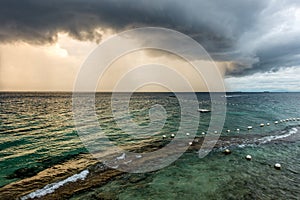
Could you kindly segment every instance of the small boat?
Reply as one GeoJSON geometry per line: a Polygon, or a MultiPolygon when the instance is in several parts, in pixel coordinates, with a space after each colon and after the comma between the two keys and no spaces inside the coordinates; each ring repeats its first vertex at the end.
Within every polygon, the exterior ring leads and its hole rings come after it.
{"type": "Polygon", "coordinates": [[[206,113],[211,112],[210,110],[206,109],[198,109],[198,111],[202,113],[206,113]]]}
{"type": "Polygon", "coordinates": [[[220,97],[229,98],[234,97],[231,95],[224,95],[220,97]]]}

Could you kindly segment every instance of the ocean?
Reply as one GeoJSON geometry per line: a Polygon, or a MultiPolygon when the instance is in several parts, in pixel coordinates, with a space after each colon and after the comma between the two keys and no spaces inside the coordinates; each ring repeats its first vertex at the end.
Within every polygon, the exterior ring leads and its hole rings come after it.
{"type": "MultiPolygon", "coordinates": [[[[104,154],[111,151],[103,139],[99,137],[100,160],[95,159],[81,141],[74,122],[72,107],[72,93],[54,92],[45,93],[33,92],[1,92],[0,100],[0,199],[154,199],[300,199],[300,93],[229,93],[225,96],[227,112],[223,130],[218,141],[212,150],[203,158],[199,158],[198,151],[205,137],[209,136],[208,129],[212,113],[199,113],[196,107],[194,115],[200,115],[195,139],[188,149],[177,159],[169,165],[160,169],[144,173],[129,173],[118,170],[119,164],[113,168],[107,167],[104,154]],[[280,170],[273,168],[276,163],[282,164],[280,170]],[[229,149],[231,154],[224,154],[225,149],[229,149]],[[244,159],[246,155],[251,155],[251,160],[244,159]],[[253,126],[250,131],[247,126],[253,126]]],[[[148,152],[153,152],[164,147],[172,141],[171,134],[176,134],[179,128],[182,117],[179,100],[171,93],[135,93],[130,97],[129,109],[132,120],[142,129],[150,123],[149,110],[153,105],[160,105],[165,109],[166,117],[164,125],[158,130],[146,130],[147,134],[142,137],[137,137],[132,133],[125,131],[117,125],[111,107],[111,93],[96,93],[95,98],[95,105],[98,121],[106,136],[116,145],[129,151],[141,153],[148,152]]],[[[209,93],[197,93],[199,108],[210,109],[212,104],[220,104],[223,102],[211,102],[209,93]]],[[[133,160],[127,160],[125,153],[116,157],[124,166],[133,160]]]]}

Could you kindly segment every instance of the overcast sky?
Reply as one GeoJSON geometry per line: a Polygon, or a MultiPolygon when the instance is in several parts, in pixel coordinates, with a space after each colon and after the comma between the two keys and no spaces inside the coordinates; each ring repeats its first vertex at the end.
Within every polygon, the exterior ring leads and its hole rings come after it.
{"type": "MultiPolygon", "coordinates": [[[[188,35],[200,43],[217,63],[225,79],[227,90],[232,91],[300,91],[300,38],[300,0],[214,0],[210,1],[204,0],[150,0],[53,0],[49,1],[33,0],[1,0],[0,8],[0,90],[32,90],[43,91],[47,90],[62,91],[72,90],[73,84],[81,64],[93,49],[104,40],[114,34],[132,28],[154,26],[173,29],[188,35]]],[[[140,54],[139,57],[144,58],[152,54],[140,54]]],[[[116,72],[112,71],[106,76],[113,77],[116,72]]],[[[130,63],[130,57],[123,60],[130,63]]],[[[199,91],[204,88],[195,88],[199,91]]]]}

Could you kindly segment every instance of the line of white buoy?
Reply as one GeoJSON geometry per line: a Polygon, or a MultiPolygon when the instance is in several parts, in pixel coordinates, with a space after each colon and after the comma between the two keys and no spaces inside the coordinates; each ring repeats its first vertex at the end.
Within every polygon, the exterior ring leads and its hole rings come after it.
{"type": "MultiPolygon", "coordinates": [[[[287,119],[283,119],[278,121],[274,121],[275,126],[276,125],[280,123],[292,121],[300,121],[300,118],[289,118],[287,119]]],[[[281,164],[280,163],[276,163],[275,162],[274,167],[277,170],[281,170],[282,168],[281,164]]],[[[228,155],[232,153],[230,149],[226,149],[222,152],[226,155],[228,155]]],[[[250,155],[246,155],[245,158],[246,160],[250,161],[252,160],[252,156],[250,155]]],[[[253,127],[252,126],[248,126],[247,128],[249,131],[253,129],[253,127]]],[[[266,124],[262,123],[261,122],[260,127],[264,127],[265,125],[266,124]]],[[[266,123],[267,127],[268,126],[272,125],[270,123],[266,123]]],[[[237,132],[241,131],[239,130],[241,129],[236,129],[237,132]]],[[[230,132],[229,128],[226,132],[230,132]]]]}
{"type": "MultiPolygon", "coordinates": [[[[294,121],[300,121],[300,118],[290,118],[290,119],[275,121],[274,122],[275,125],[278,125],[279,123],[291,121],[291,120],[294,121]]],[[[267,122],[269,123],[263,124],[265,123],[261,123],[259,126],[263,128],[263,127],[267,126],[271,126],[271,123],[267,122]]],[[[253,126],[247,126],[247,128],[249,131],[253,129],[253,126]]],[[[240,130],[239,127],[238,129],[237,127],[236,132],[238,132],[239,134],[240,130]]],[[[229,129],[227,129],[226,132],[229,133],[232,131],[229,129]]],[[[215,134],[219,133],[217,132],[219,131],[214,131],[215,134]]]]}
{"type": "Polygon", "coordinates": [[[245,104],[232,103],[227,101],[226,102],[220,101],[215,101],[205,100],[207,101],[202,101],[198,103],[202,105],[205,104],[203,105],[207,105],[209,106],[210,104],[221,105],[227,105],[234,106],[238,106],[242,105],[240,106],[253,107],[257,107],[257,105],[245,104]]]}
{"type": "MultiPolygon", "coordinates": [[[[300,121],[300,118],[290,118],[288,119],[276,121],[274,121],[275,126],[276,125],[280,123],[291,121],[300,121]]],[[[279,169],[281,168],[280,164],[276,163],[274,167],[277,169],[279,169]],[[276,165],[277,164],[279,165],[276,165]]],[[[227,149],[223,152],[226,154],[230,154],[232,152],[228,149],[227,149]]],[[[251,155],[247,155],[246,158],[247,160],[251,160],[252,159],[251,155]]],[[[248,131],[249,131],[253,129],[253,126],[249,126],[247,127],[248,131]]],[[[170,138],[175,138],[175,134],[171,134],[170,138]]],[[[262,124],[261,122],[260,127],[264,127],[265,125],[263,122],[262,124]]],[[[237,134],[238,132],[239,134],[240,130],[238,127],[236,130],[237,134]]],[[[232,131],[229,129],[227,129],[226,132],[229,133],[232,131]]],[[[168,137],[165,135],[163,135],[162,138],[165,139],[168,137]]],[[[268,126],[272,125],[268,122],[269,123],[266,123],[267,127],[268,126]]],[[[203,135],[208,134],[205,132],[200,133],[203,135]]],[[[187,131],[186,136],[190,136],[190,132],[189,134],[187,131]]],[[[218,134],[218,131],[214,131],[215,134],[218,134]]],[[[189,141],[189,145],[191,145],[194,143],[190,142],[189,141]]]]}
{"type": "MultiPolygon", "coordinates": [[[[282,167],[280,163],[275,163],[274,166],[275,169],[280,170],[281,170],[282,167]]],[[[226,149],[222,152],[226,155],[228,155],[232,153],[233,152],[229,149],[226,149]]],[[[252,156],[250,155],[246,155],[245,158],[246,160],[250,161],[252,160],[252,156]]],[[[254,127],[251,126],[248,126],[247,129],[250,130],[254,127]]],[[[189,142],[188,144],[189,146],[193,145],[193,142],[189,142]]],[[[171,134],[171,138],[174,138],[175,136],[175,134],[171,134]]],[[[168,137],[165,135],[163,135],[163,139],[165,139],[168,137]]],[[[190,133],[186,133],[186,136],[190,136],[190,133]]],[[[275,121],[274,124],[278,124],[279,122],[277,121],[275,121]]],[[[207,132],[202,132],[202,135],[205,135],[206,133],[207,132]]],[[[295,119],[300,121],[300,118],[293,118],[295,119]]],[[[260,124],[261,127],[265,126],[263,125],[265,124],[260,124]]],[[[241,131],[239,130],[241,129],[236,129],[237,132],[241,131]]],[[[230,130],[230,129],[228,129],[227,131],[229,134],[230,130]]],[[[267,126],[271,125],[269,124],[271,123],[267,123],[267,126]]],[[[218,131],[214,131],[214,133],[218,133],[218,131]]],[[[284,122],[284,120],[280,120],[281,123],[281,121],[284,122]]]]}
{"type": "MultiPolygon", "coordinates": [[[[280,170],[281,170],[282,167],[280,163],[275,163],[274,166],[275,169],[280,170]]],[[[226,155],[228,155],[232,153],[233,152],[229,149],[226,149],[222,152],[226,155]]],[[[249,161],[253,160],[252,159],[252,156],[248,154],[248,155],[245,156],[245,159],[249,161]]]]}
{"type": "MultiPolygon", "coordinates": [[[[290,118],[286,119],[282,119],[277,121],[274,121],[274,124],[277,125],[281,123],[292,121],[300,121],[300,118],[290,118]]],[[[259,124],[260,127],[271,126],[271,122],[270,124],[269,122],[265,124],[263,123],[259,124]]],[[[253,129],[253,126],[247,126],[247,130],[249,131],[253,129]]],[[[238,128],[234,130],[237,131],[235,132],[239,133],[241,129],[238,128]]],[[[229,129],[226,130],[227,133],[231,133],[231,130],[229,129]]],[[[201,135],[205,135],[208,133],[204,132],[201,132],[201,135]]],[[[170,137],[173,138],[175,137],[175,134],[171,134],[170,137]]],[[[168,137],[165,135],[163,135],[162,138],[165,139],[168,137]]],[[[218,131],[215,131],[212,133],[217,134],[218,134],[218,131]]],[[[190,136],[190,132],[189,134],[187,131],[186,136],[190,136]]]]}

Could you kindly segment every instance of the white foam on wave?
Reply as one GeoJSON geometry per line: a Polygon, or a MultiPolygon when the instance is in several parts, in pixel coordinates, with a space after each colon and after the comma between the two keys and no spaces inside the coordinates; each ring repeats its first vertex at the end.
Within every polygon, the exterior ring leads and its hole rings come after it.
{"type": "Polygon", "coordinates": [[[292,128],[288,133],[281,135],[272,136],[268,136],[258,139],[258,141],[262,144],[264,144],[270,142],[274,140],[276,140],[288,137],[298,132],[298,129],[296,128],[292,128]]]}
{"type": "Polygon", "coordinates": [[[239,148],[243,148],[247,146],[247,144],[239,144],[238,146],[239,148]]]}
{"type": "Polygon", "coordinates": [[[136,155],[136,158],[141,158],[143,156],[141,155],[136,155]]]}
{"type": "Polygon", "coordinates": [[[237,145],[238,149],[239,148],[252,147],[256,145],[252,143],[245,143],[237,145]]]}
{"type": "Polygon", "coordinates": [[[46,185],[44,188],[40,189],[37,190],[25,196],[21,197],[21,200],[23,200],[32,199],[37,197],[38,198],[46,195],[47,194],[53,193],[54,191],[65,184],[69,182],[75,182],[78,180],[84,180],[87,176],[89,174],[89,170],[85,170],[77,174],[76,174],[72,176],[67,178],[67,179],[54,183],[46,185]]]}
{"type": "Polygon", "coordinates": [[[126,158],[126,154],[124,152],[123,154],[115,159],[120,160],[124,160],[126,158]]]}
{"type": "MultiPolygon", "coordinates": [[[[252,143],[259,142],[259,144],[263,144],[276,140],[288,137],[298,132],[298,129],[296,128],[292,128],[288,133],[280,135],[273,136],[269,136],[263,137],[259,139],[257,139],[253,141],[252,142],[248,141],[244,143],[237,145],[237,147],[242,148],[248,147],[250,146],[254,146],[256,145],[252,143]]],[[[286,132],[284,131],[280,132],[282,133],[286,132]]],[[[225,147],[224,148],[225,150],[225,147]]]]}

